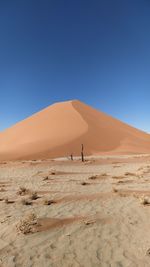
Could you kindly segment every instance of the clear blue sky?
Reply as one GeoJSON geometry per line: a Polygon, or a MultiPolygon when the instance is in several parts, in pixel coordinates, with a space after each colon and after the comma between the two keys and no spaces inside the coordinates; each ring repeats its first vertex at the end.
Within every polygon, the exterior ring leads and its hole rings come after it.
{"type": "Polygon", "coordinates": [[[0,0],[0,131],[21,120],[35,112],[57,101],[61,101],[71,99],[80,99],[88,104],[124,121],[146,131],[150,132],[150,0],[53,0],[0,0]]]}

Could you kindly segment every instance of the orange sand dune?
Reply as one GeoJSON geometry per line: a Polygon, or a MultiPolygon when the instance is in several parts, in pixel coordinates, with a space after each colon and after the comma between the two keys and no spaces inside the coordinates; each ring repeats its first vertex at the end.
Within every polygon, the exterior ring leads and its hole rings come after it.
{"type": "Polygon", "coordinates": [[[124,123],[90,107],[79,101],[75,100],[60,103],[56,103],[26,119],[18,123],[12,127],[0,133],[0,159],[3,160],[30,159],[53,157],[67,156],[71,154],[78,155],[80,154],[81,145],[83,142],[85,149],[85,154],[88,155],[104,154],[109,153],[109,154],[138,153],[150,153],[150,135],[134,128],[124,123]]]}

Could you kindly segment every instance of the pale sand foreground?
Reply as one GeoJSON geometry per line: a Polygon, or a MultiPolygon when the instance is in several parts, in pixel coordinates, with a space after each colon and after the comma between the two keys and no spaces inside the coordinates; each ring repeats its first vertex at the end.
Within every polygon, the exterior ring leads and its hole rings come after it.
{"type": "Polygon", "coordinates": [[[141,204],[140,199],[141,195],[150,196],[150,156],[129,157],[99,158],[82,164],[78,161],[71,162],[67,161],[31,161],[3,163],[0,164],[0,247],[0,266],[3,267],[52,267],[94,267],[103,266],[119,267],[123,266],[138,267],[150,266],[150,257],[147,251],[150,247],[150,206],[141,204]],[[16,226],[31,211],[37,215],[40,226],[35,226],[34,230],[39,232],[31,233],[25,235],[19,232],[16,226]],[[23,205],[20,199],[28,198],[28,194],[25,196],[18,195],[17,192],[20,186],[24,186],[28,189],[33,190],[38,192],[39,198],[32,201],[32,205],[23,205]],[[43,204],[43,199],[53,200],[56,202],[48,206],[43,204]],[[7,196],[10,203],[7,203],[3,200],[7,196]],[[88,179],[94,175],[98,176],[94,179],[88,179]],[[89,183],[82,186],[82,182],[89,183]],[[48,176],[47,180],[42,179],[48,176]],[[51,174],[54,170],[55,174],[51,174]]]}

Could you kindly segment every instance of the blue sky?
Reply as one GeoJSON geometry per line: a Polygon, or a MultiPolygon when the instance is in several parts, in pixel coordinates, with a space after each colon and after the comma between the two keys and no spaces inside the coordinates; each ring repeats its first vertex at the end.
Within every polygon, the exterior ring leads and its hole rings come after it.
{"type": "Polygon", "coordinates": [[[0,0],[0,131],[4,129],[47,106],[57,101],[62,101],[70,99],[79,99],[90,105],[145,131],[150,132],[150,36],[150,1],[146,0],[74,0],[17,0],[0,0]]]}

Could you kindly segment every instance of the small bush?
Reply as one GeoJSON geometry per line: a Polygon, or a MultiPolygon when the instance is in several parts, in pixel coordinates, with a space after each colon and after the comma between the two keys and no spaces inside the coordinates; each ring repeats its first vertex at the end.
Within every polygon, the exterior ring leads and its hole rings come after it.
{"type": "Polygon", "coordinates": [[[57,172],[53,171],[52,170],[51,175],[55,175],[56,173],[57,172]]]}
{"type": "Polygon", "coordinates": [[[140,203],[143,205],[149,205],[150,203],[150,199],[146,196],[144,196],[140,198],[140,203]]]}
{"type": "Polygon", "coordinates": [[[97,179],[97,175],[94,175],[88,178],[91,180],[93,180],[97,179]]]}
{"type": "Polygon", "coordinates": [[[39,198],[37,192],[31,192],[30,194],[30,198],[31,200],[35,200],[39,198]]]}
{"type": "Polygon", "coordinates": [[[0,190],[0,192],[5,192],[6,191],[4,187],[1,187],[0,190]]]}
{"type": "Polygon", "coordinates": [[[28,199],[22,199],[21,201],[22,205],[32,205],[32,202],[28,199]]]}
{"type": "Polygon", "coordinates": [[[28,194],[29,192],[29,190],[28,189],[24,187],[20,187],[18,193],[18,194],[22,196],[28,194]]]}
{"type": "Polygon", "coordinates": [[[122,176],[112,176],[113,179],[121,179],[125,177],[122,176]]]}
{"type": "Polygon", "coordinates": [[[9,202],[8,198],[6,197],[4,200],[7,205],[9,202]]]}
{"type": "Polygon", "coordinates": [[[113,192],[116,193],[118,192],[118,189],[114,188],[113,187],[113,192]]]}
{"type": "Polygon", "coordinates": [[[43,181],[48,180],[50,178],[47,176],[43,178],[43,181]]]}
{"type": "Polygon", "coordinates": [[[127,172],[126,171],[125,176],[137,176],[137,174],[135,173],[127,172]]]}
{"type": "Polygon", "coordinates": [[[20,221],[17,225],[17,227],[16,225],[17,229],[20,233],[27,234],[35,232],[35,230],[34,226],[38,224],[37,221],[37,217],[34,213],[30,213],[26,216],[25,217],[25,218],[21,220],[20,221]]]}
{"type": "Polygon", "coordinates": [[[16,201],[8,200],[7,196],[4,200],[6,204],[12,204],[16,201]]]}
{"type": "Polygon", "coordinates": [[[56,201],[52,200],[45,199],[43,202],[44,205],[50,205],[56,203],[54,202],[56,201]]]}
{"type": "Polygon", "coordinates": [[[88,185],[90,184],[86,182],[82,182],[81,185],[86,186],[84,185],[88,185]]]}
{"type": "Polygon", "coordinates": [[[101,176],[105,176],[104,177],[108,176],[107,173],[102,173],[101,176]]]}

